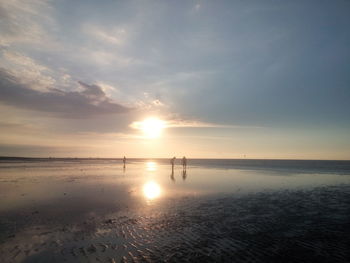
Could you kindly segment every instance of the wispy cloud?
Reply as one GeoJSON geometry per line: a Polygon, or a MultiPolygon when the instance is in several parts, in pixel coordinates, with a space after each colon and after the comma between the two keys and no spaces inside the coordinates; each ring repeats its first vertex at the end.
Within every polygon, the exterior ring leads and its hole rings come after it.
{"type": "Polygon", "coordinates": [[[48,1],[44,0],[29,0],[27,1],[13,0],[0,1],[0,10],[1,22],[0,27],[1,31],[0,46],[8,46],[14,43],[19,43],[34,44],[47,47],[49,44],[53,44],[54,41],[50,38],[44,25],[49,25],[52,27],[54,23],[51,17],[51,7],[48,1]]]}
{"type": "Polygon", "coordinates": [[[236,129],[253,128],[255,129],[260,128],[264,128],[260,126],[251,126],[241,125],[223,124],[207,122],[206,122],[194,120],[174,119],[176,120],[168,120],[166,123],[166,127],[171,128],[229,128],[236,129]]]}
{"type": "Polygon", "coordinates": [[[120,27],[114,27],[110,28],[102,27],[96,25],[90,24],[84,24],[82,27],[82,31],[86,34],[101,42],[114,45],[121,45],[125,43],[127,39],[127,32],[124,28],[120,27]]]}
{"type": "MultiPolygon", "coordinates": [[[[162,124],[162,128],[261,128],[263,127],[253,126],[233,125],[222,124],[206,122],[195,120],[175,119],[170,119],[166,120],[161,120],[162,124]]],[[[133,121],[129,126],[134,129],[138,130],[142,129],[142,121],[133,121]]]]}
{"type": "Polygon", "coordinates": [[[184,120],[171,120],[173,121],[168,121],[166,126],[170,128],[226,128],[233,127],[230,125],[226,125],[211,123],[198,121],[184,120]]]}

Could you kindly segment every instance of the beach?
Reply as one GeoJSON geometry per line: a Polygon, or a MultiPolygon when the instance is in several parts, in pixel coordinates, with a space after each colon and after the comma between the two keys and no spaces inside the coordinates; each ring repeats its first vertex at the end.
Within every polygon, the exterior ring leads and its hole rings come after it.
{"type": "Polygon", "coordinates": [[[313,262],[349,262],[350,255],[350,161],[301,161],[267,160],[189,160],[187,170],[183,169],[178,159],[173,173],[168,159],[128,159],[124,170],[121,159],[27,159],[15,158],[0,160],[0,246],[1,262],[313,262]]]}
{"type": "Polygon", "coordinates": [[[276,263],[285,262],[350,263],[350,11],[350,0],[328,1],[110,1],[0,0],[0,263],[85,263],[190,262],[276,263]]]}

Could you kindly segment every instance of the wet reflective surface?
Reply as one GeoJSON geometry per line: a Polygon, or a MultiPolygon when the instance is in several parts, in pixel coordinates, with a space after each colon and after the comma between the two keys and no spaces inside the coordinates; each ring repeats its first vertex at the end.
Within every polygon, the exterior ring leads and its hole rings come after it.
{"type": "Polygon", "coordinates": [[[312,164],[303,162],[264,162],[238,163],[222,160],[189,160],[186,171],[178,162],[173,172],[169,160],[128,160],[124,170],[121,160],[59,160],[23,161],[1,161],[0,167],[0,251],[4,262],[80,262],[159,261],[224,261],[231,262],[233,257],[237,262],[256,261],[283,261],[283,257],[295,251],[302,256],[294,261],[313,260],[339,262],[345,262],[349,252],[350,206],[350,171],[348,162],[332,163],[320,162],[312,164]]]}
{"type": "Polygon", "coordinates": [[[160,185],[153,181],[148,181],[150,182],[145,183],[143,187],[143,192],[146,199],[151,200],[152,200],[159,197],[161,193],[161,190],[160,185]]]}

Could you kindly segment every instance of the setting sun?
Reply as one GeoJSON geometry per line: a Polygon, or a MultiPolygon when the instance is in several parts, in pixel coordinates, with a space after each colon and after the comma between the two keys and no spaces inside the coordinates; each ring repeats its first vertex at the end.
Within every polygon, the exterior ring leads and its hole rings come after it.
{"type": "Polygon", "coordinates": [[[150,138],[157,138],[161,135],[162,131],[165,127],[165,121],[159,119],[154,117],[150,117],[152,118],[148,118],[140,122],[136,122],[132,124],[132,127],[137,128],[135,129],[141,130],[145,137],[150,138]]]}

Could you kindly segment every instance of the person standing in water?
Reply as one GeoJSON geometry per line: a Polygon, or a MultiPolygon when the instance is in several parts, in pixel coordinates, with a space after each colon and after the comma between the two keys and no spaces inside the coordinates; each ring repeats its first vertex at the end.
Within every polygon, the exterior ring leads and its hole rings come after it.
{"type": "Polygon", "coordinates": [[[126,164],[126,157],[124,155],[123,160],[123,167],[125,170],[126,164]]]}
{"type": "Polygon", "coordinates": [[[183,170],[185,171],[187,167],[187,160],[185,156],[183,156],[182,160],[183,170]]]}
{"type": "Polygon", "coordinates": [[[174,171],[174,166],[176,158],[177,157],[173,157],[170,161],[170,162],[172,166],[172,174],[174,171]]]}

